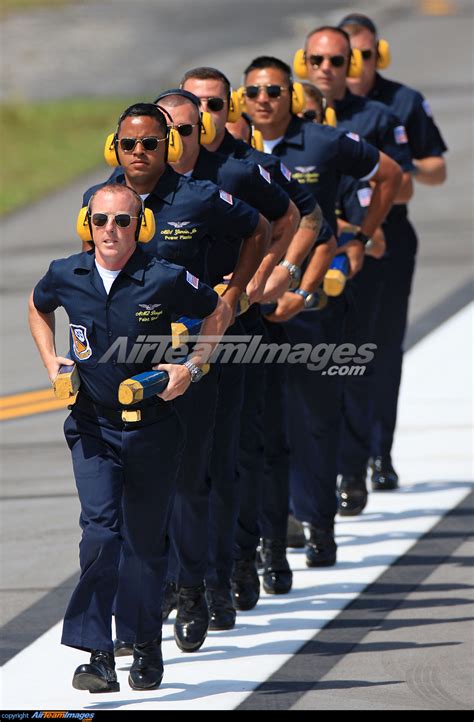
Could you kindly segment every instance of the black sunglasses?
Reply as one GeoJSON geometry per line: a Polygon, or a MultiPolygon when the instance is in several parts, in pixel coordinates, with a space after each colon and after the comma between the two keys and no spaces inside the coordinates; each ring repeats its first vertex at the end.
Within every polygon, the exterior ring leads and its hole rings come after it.
{"type": "Polygon", "coordinates": [[[325,59],[328,59],[333,67],[338,68],[342,67],[346,62],[346,57],[342,55],[329,56],[317,55],[310,55],[309,60],[311,65],[318,67],[323,63],[325,59]]]}
{"type": "Polygon", "coordinates": [[[118,140],[121,150],[128,152],[132,151],[135,147],[137,143],[141,143],[145,151],[156,151],[158,147],[159,143],[166,141],[166,138],[149,137],[139,138],[131,138],[125,137],[118,140]]]}
{"type": "Polygon", "coordinates": [[[104,227],[107,223],[110,216],[114,218],[115,223],[118,227],[123,228],[129,227],[132,219],[139,218],[126,213],[122,213],[112,214],[102,213],[98,212],[91,215],[92,224],[97,227],[104,227]]]}
{"type": "Polygon", "coordinates": [[[316,110],[308,109],[302,113],[302,117],[307,120],[312,121],[314,121],[317,117],[317,112],[316,110]]]}
{"type": "Polygon", "coordinates": [[[363,59],[366,61],[370,60],[372,58],[373,54],[373,50],[371,49],[364,49],[366,50],[361,50],[361,54],[363,59]]]}
{"type": "Polygon", "coordinates": [[[205,100],[207,101],[207,106],[208,110],[215,112],[221,111],[224,107],[225,102],[222,98],[218,97],[209,97],[207,98],[200,98],[200,101],[205,100]]]}
{"type": "Polygon", "coordinates": [[[269,84],[267,85],[250,85],[245,87],[245,94],[248,98],[252,99],[256,99],[258,97],[260,90],[264,90],[270,99],[275,99],[281,97],[282,91],[286,89],[281,86],[274,84],[269,84]]]}
{"type": "Polygon", "coordinates": [[[201,123],[197,123],[193,124],[181,124],[173,127],[177,130],[182,137],[189,137],[192,133],[192,131],[194,127],[198,127],[201,123]]]}

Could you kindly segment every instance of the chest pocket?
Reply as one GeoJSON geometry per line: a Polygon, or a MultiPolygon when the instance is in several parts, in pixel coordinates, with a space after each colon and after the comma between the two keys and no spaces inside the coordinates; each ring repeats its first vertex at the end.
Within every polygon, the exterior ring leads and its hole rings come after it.
{"type": "Polygon", "coordinates": [[[153,303],[147,304],[143,303],[138,305],[134,311],[128,323],[128,332],[129,340],[132,344],[136,341],[136,337],[140,335],[165,335],[169,334],[170,319],[167,311],[158,303],[153,303]]]}
{"type": "Polygon", "coordinates": [[[70,350],[71,358],[79,364],[86,365],[91,368],[96,366],[100,357],[99,349],[96,344],[96,332],[94,320],[81,318],[77,323],[70,322],[69,326],[70,336],[70,350]]]}
{"type": "Polygon", "coordinates": [[[181,221],[179,222],[169,222],[163,228],[159,228],[155,236],[157,243],[157,251],[160,256],[166,260],[186,266],[186,262],[193,260],[204,247],[205,243],[203,231],[196,225],[191,222],[181,221]]]}

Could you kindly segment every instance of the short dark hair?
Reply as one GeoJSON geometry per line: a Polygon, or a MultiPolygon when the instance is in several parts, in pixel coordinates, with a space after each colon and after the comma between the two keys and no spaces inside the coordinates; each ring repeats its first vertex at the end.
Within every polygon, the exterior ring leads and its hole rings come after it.
{"type": "Polygon", "coordinates": [[[345,16],[338,25],[339,28],[347,27],[349,35],[357,34],[362,27],[369,30],[376,38],[378,34],[377,29],[373,21],[367,16],[362,14],[354,13],[345,16]]]}
{"type": "Polygon", "coordinates": [[[191,79],[208,80],[216,80],[221,81],[224,85],[226,94],[230,99],[231,86],[230,82],[223,72],[215,68],[206,66],[194,68],[185,73],[179,85],[183,87],[187,80],[191,79]]]}
{"type": "Polygon", "coordinates": [[[251,62],[244,71],[245,78],[252,70],[260,69],[273,68],[280,70],[286,75],[287,75],[289,84],[292,84],[292,74],[290,66],[283,61],[273,56],[260,56],[251,61],[251,62]]]}
{"type": "Polygon", "coordinates": [[[314,29],[306,35],[306,39],[305,46],[310,37],[311,37],[315,34],[322,32],[333,32],[339,34],[344,37],[347,43],[349,51],[351,50],[350,36],[347,32],[340,27],[334,26],[321,26],[314,29]]]}
{"type": "Polygon", "coordinates": [[[306,81],[302,81],[301,84],[303,87],[305,94],[320,105],[324,110],[325,104],[325,98],[323,93],[318,87],[311,83],[306,81]]]}
{"type": "Polygon", "coordinates": [[[168,130],[167,127],[167,123],[164,115],[153,103],[135,103],[127,108],[121,115],[118,121],[117,132],[118,132],[123,121],[128,117],[136,117],[145,116],[154,118],[157,122],[164,135],[166,135],[168,130]]]}

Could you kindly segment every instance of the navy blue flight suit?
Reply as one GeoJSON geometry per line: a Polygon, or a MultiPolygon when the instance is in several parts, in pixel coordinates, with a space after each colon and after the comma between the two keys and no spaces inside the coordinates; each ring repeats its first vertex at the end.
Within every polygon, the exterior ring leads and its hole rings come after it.
{"type": "MultiPolygon", "coordinates": [[[[404,171],[412,171],[413,167],[405,130],[399,118],[384,105],[368,98],[355,95],[347,90],[344,98],[335,102],[334,107],[339,127],[358,134],[398,163],[404,171]]],[[[342,474],[353,474],[364,477],[370,452],[370,428],[373,373],[377,360],[377,353],[375,363],[363,376],[346,376],[343,380],[343,411],[338,459],[338,472],[342,474]]],[[[383,264],[372,258],[366,258],[362,269],[350,282],[351,302],[345,340],[358,346],[362,343],[375,343],[375,326],[377,322],[377,307],[381,297],[383,282],[383,264]]],[[[359,199],[367,201],[369,192],[361,185],[360,198],[353,194],[351,202],[346,195],[345,220],[359,225],[361,220],[359,199]],[[351,215],[352,210],[355,214],[354,219],[351,215]]]]}
{"type": "MultiPolygon", "coordinates": [[[[154,239],[144,246],[144,251],[180,264],[197,277],[210,282],[208,261],[213,250],[223,243],[233,258],[228,263],[224,257],[226,269],[230,267],[243,238],[250,236],[257,226],[259,215],[256,210],[209,182],[195,180],[177,173],[168,165],[156,186],[145,200],[145,206],[151,208],[155,214],[156,230],[154,239]]],[[[173,548],[179,550],[179,566],[176,565],[176,553],[171,559],[170,575],[181,586],[196,586],[202,583],[207,565],[208,545],[208,502],[209,492],[206,481],[217,400],[218,369],[214,365],[199,383],[192,386],[188,393],[176,399],[175,406],[185,426],[186,444],[179,471],[170,532],[173,548]]],[[[128,642],[133,641],[132,630],[124,621],[135,613],[133,606],[127,603],[128,580],[134,576],[133,557],[125,542],[120,577],[116,619],[117,637],[128,642]]],[[[115,182],[124,182],[124,175],[116,171],[113,176],[115,182]]],[[[84,195],[85,203],[97,186],[84,195]]]]}
{"type": "MultiPolygon", "coordinates": [[[[390,458],[397,415],[397,406],[403,356],[403,342],[407,323],[408,305],[415,265],[418,240],[414,229],[410,222],[406,205],[398,205],[393,207],[383,226],[387,244],[387,252],[384,262],[384,281],[377,328],[377,360],[373,394],[374,400],[374,418],[371,437],[371,455],[390,458]]],[[[429,104],[419,92],[409,87],[376,74],[375,83],[368,97],[386,105],[399,117],[405,128],[411,153],[414,159],[443,155],[447,148],[433,118],[429,104]]]]}
{"type": "MultiPolygon", "coordinates": [[[[340,378],[307,368],[304,363],[286,364],[288,388],[282,383],[274,385],[267,401],[265,430],[266,478],[264,511],[262,517],[262,532],[264,537],[275,540],[285,540],[289,504],[288,483],[290,483],[293,511],[297,518],[322,529],[331,530],[337,509],[336,492],[336,454],[341,408],[341,389],[340,378]]],[[[296,178],[317,200],[332,231],[336,235],[336,218],[335,209],[337,189],[342,173],[360,179],[369,179],[378,167],[379,153],[374,147],[335,128],[322,126],[293,117],[282,140],[273,150],[273,154],[282,160],[296,178]]],[[[302,313],[283,325],[275,324],[275,341],[281,343],[284,335],[291,344],[341,344],[346,310],[346,298],[343,294],[330,300],[326,308],[316,313],[302,313]]],[[[269,375],[280,366],[268,367],[269,375]]],[[[328,239],[320,234],[318,242],[324,242],[328,239]]]]}
{"type": "MultiPolygon", "coordinates": [[[[210,457],[208,482],[209,492],[209,554],[206,583],[209,589],[229,589],[233,560],[233,546],[239,499],[238,477],[236,472],[241,408],[242,409],[244,369],[243,365],[227,363],[220,365],[217,403],[212,450],[210,457]]],[[[265,169],[253,163],[233,159],[218,153],[212,153],[202,147],[191,177],[197,180],[209,180],[241,200],[253,206],[270,221],[279,219],[288,209],[289,199],[286,193],[272,181],[265,169]]],[[[208,271],[212,286],[219,282],[224,274],[232,272],[237,263],[239,249],[223,237],[222,242],[213,246],[208,258],[208,271]]],[[[242,332],[241,316],[225,335],[235,336],[242,332]]],[[[180,555],[193,552],[198,540],[188,539],[189,552],[181,548],[180,555]]],[[[205,537],[205,529],[195,529],[200,538],[205,537]]],[[[170,577],[173,578],[173,565],[170,565],[170,577]]]]}
{"type": "MultiPolygon", "coordinates": [[[[85,650],[97,649],[113,652],[111,629],[112,605],[118,589],[120,556],[123,538],[135,556],[134,575],[128,579],[126,608],[134,609],[125,621],[131,638],[139,644],[161,637],[161,600],[167,565],[167,529],[184,440],[183,427],[172,402],[165,403],[156,396],[133,407],[141,409],[142,421],[133,423],[123,423],[118,398],[118,385],[128,377],[152,368],[153,351],[139,363],[128,363],[129,355],[138,336],[145,334],[170,338],[172,313],[203,317],[213,313],[218,300],[215,291],[200,283],[196,289],[188,279],[186,269],[149,256],[138,247],[107,293],[96,268],[94,253],[83,253],[52,262],[47,272],[34,289],[34,305],[42,313],[50,313],[63,306],[69,318],[71,333],[70,353],[79,370],[81,385],[76,401],[64,425],[65,436],[70,449],[81,507],[80,578],[66,610],[62,638],[63,644],[85,650]],[[119,341],[123,352],[109,354],[106,362],[99,361],[119,341]],[[150,312],[143,314],[144,304],[150,312]]],[[[121,605],[118,598],[116,615],[120,615],[121,605]]]]}
{"type": "MultiPolygon", "coordinates": [[[[239,458],[239,485],[241,497],[234,552],[236,559],[253,559],[261,536],[260,523],[263,501],[265,458],[265,439],[264,422],[265,400],[270,388],[267,384],[267,373],[272,370],[275,377],[271,379],[271,387],[282,386],[278,374],[283,375],[285,370],[283,366],[271,370],[263,362],[248,364],[245,369],[244,400],[240,417],[241,422],[239,458]]],[[[317,205],[314,196],[308,193],[300,183],[292,178],[291,173],[281,160],[272,155],[255,150],[248,144],[234,138],[227,130],[218,151],[236,159],[248,159],[261,165],[268,170],[274,180],[283,187],[297,207],[302,217],[311,214],[317,205]]],[[[268,341],[267,324],[263,322],[259,305],[254,305],[242,319],[245,333],[252,338],[261,338],[264,343],[268,341]]],[[[271,333],[276,334],[279,329],[272,323],[271,333]]]]}

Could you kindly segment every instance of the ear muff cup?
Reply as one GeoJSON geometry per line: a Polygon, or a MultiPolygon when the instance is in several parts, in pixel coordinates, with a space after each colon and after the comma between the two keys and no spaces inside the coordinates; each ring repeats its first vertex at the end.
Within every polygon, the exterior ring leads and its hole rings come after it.
{"type": "Polygon", "coordinates": [[[229,102],[229,109],[227,118],[227,122],[236,122],[241,116],[242,111],[240,97],[238,91],[231,91],[229,102]]]}
{"type": "MultiPolygon", "coordinates": [[[[149,243],[153,238],[156,231],[156,225],[154,215],[151,209],[145,208],[143,214],[140,214],[139,223],[139,229],[137,241],[141,243],[149,243]]],[[[89,206],[85,206],[79,211],[76,224],[76,230],[80,239],[85,242],[93,242],[89,218],[89,206]]]]}
{"type": "Polygon", "coordinates": [[[200,142],[203,146],[211,144],[214,140],[216,136],[216,130],[211,114],[207,112],[202,112],[201,117],[201,121],[200,142]]]}
{"type": "Polygon", "coordinates": [[[144,244],[150,242],[153,238],[155,234],[156,230],[156,226],[153,211],[149,208],[144,208],[144,211],[141,217],[140,227],[138,235],[137,241],[144,244]]]}
{"type": "Polygon", "coordinates": [[[183,153],[183,146],[182,142],[181,137],[178,130],[174,128],[168,128],[168,134],[167,153],[166,158],[167,162],[173,163],[179,161],[183,153]]]}
{"type": "MultiPolygon", "coordinates": [[[[351,54],[350,61],[348,69],[347,76],[351,78],[357,78],[361,76],[363,68],[363,60],[359,49],[352,49],[351,54]]],[[[294,56],[293,63],[293,68],[295,75],[302,79],[308,79],[308,72],[306,63],[305,52],[303,48],[302,49],[297,50],[294,56]]]]}
{"type": "Polygon", "coordinates": [[[292,83],[291,96],[291,113],[295,115],[302,112],[305,106],[305,96],[304,89],[301,83],[297,82],[292,83]]]}
{"type": "Polygon", "coordinates": [[[293,63],[293,68],[295,75],[301,79],[307,79],[308,75],[305,56],[305,49],[301,48],[295,52],[293,63]]]}
{"type": "Polygon", "coordinates": [[[79,211],[76,223],[76,230],[79,237],[83,242],[92,242],[92,237],[89,223],[88,214],[88,206],[84,206],[79,211]]]}
{"type": "Polygon", "coordinates": [[[241,112],[246,112],[247,108],[246,109],[245,94],[245,88],[244,86],[240,86],[236,92],[239,98],[241,112]]]}
{"type": "Polygon", "coordinates": [[[116,141],[116,133],[112,133],[107,136],[104,147],[104,157],[105,161],[109,166],[114,167],[118,167],[120,164],[117,157],[115,141],[116,141]]]}
{"type": "Polygon", "coordinates": [[[336,114],[333,108],[329,107],[327,107],[324,113],[323,120],[323,124],[335,127],[337,126],[337,119],[336,114]]]}
{"type": "Polygon", "coordinates": [[[352,48],[351,53],[350,60],[347,73],[347,77],[352,78],[358,78],[362,75],[363,69],[363,60],[362,55],[360,50],[356,48],[352,48]]]}
{"type": "MultiPolygon", "coordinates": [[[[167,156],[166,158],[168,162],[176,162],[181,158],[183,151],[183,146],[179,132],[175,129],[170,129],[168,135],[167,152],[167,156]]],[[[112,167],[118,167],[120,164],[116,149],[116,134],[109,134],[106,139],[104,147],[104,158],[107,164],[112,167]]]]}
{"type": "Polygon", "coordinates": [[[263,152],[264,150],[264,145],[262,133],[258,129],[253,129],[251,139],[251,146],[256,150],[263,152]]]}
{"type": "Polygon", "coordinates": [[[381,70],[386,69],[390,65],[391,61],[391,53],[389,43],[383,39],[379,39],[377,45],[377,62],[376,67],[381,70]]]}

